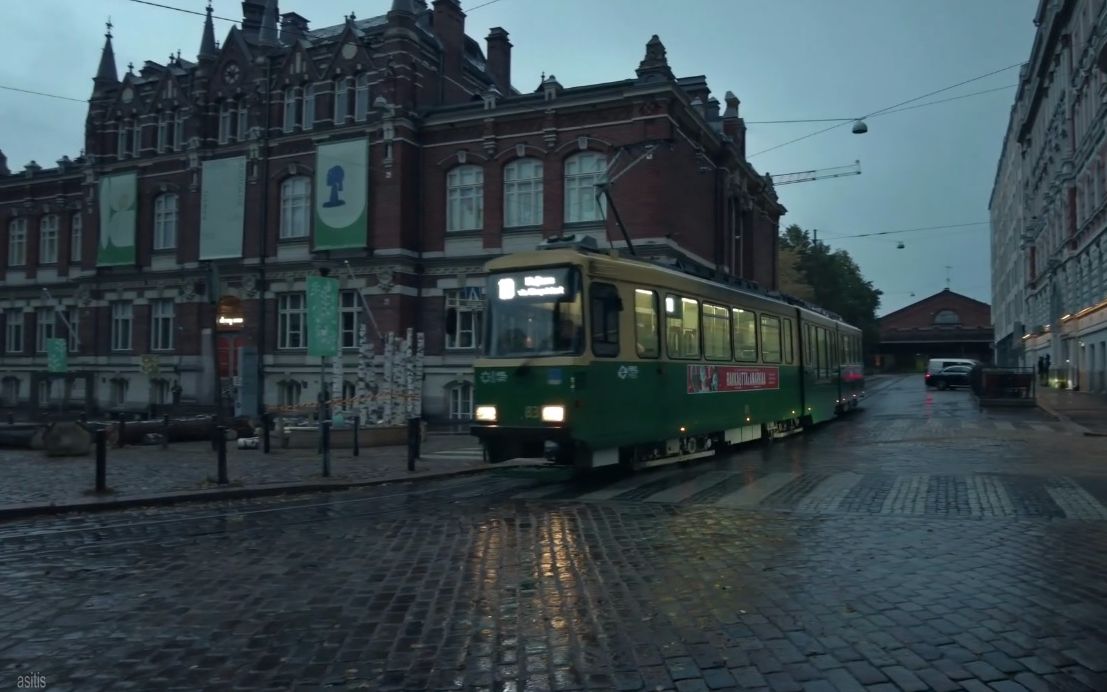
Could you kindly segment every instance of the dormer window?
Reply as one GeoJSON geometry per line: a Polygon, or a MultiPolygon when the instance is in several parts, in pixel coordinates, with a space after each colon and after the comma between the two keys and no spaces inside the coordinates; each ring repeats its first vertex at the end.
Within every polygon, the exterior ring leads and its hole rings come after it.
{"type": "Polygon", "coordinates": [[[290,133],[301,125],[300,117],[302,101],[302,89],[298,87],[291,87],[284,92],[284,105],[283,132],[290,133]]]}
{"type": "Polygon", "coordinates": [[[293,57],[292,69],[292,73],[297,74],[304,72],[303,57],[302,53],[297,52],[293,57]]]}
{"type": "Polygon", "coordinates": [[[178,124],[179,116],[176,112],[170,111],[161,111],[159,115],[157,135],[157,150],[159,154],[177,149],[178,144],[178,124]]]}
{"type": "Polygon", "coordinates": [[[369,105],[369,79],[368,74],[362,73],[357,76],[355,90],[355,121],[362,122],[366,121],[369,105]]]}
{"type": "Polygon", "coordinates": [[[351,77],[346,77],[335,80],[334,85],[334,122],[336,126],[344,124],[349,114],[349,93],[354,85],[354,81],[351,77]]]}
{"type": "Polygon", "coordinates": [[[121,160],[126,158],[130,152],[130,146],[131,140],[129,123],[122,121],[118,123],[117,142],[117,158],[121,160]]]}

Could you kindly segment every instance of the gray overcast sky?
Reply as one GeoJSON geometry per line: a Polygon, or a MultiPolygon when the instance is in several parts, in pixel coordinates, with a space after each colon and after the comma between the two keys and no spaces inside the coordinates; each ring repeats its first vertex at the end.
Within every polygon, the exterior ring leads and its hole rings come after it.
{"type": "MultiPolygon", "coordinates": [[[[463,8],[471,8],[466,31],[483,45],[489,27],[504,26],[513,40],[513,82],[521,91],[536,88],[541,72],[554,73],[566,87],[632,77],[649,37],[656,32],[665,44],[672,69],[680,76],[704,74],[719,100],[728,89],[738,94],[746,121],[854,117],[1028,59],[1037,0],[534,0],[463,0],[463,8]]],[[[779,194],[789,211],[783,222],[819,229],[820,238],[853,254],[865,276],[886,293],[882,314],[944,288],[948,264],[952,289],[990,303],[989,241],[987,225],[883,237],[833,240],[834,236],[910,228],[987,221],[989,196],[1014,90],[1004,90],[872,119],[866,136],[852,135],[848,126],[750,159],[761,172],[782,173],[861,162],[863,175],[779,187],[779,194]]],[[[151,59],[162,63],[173,50],[192,60],[199,46],[203,18],[123,0],[38,0],[33,3],[5,2],[0,10],[0,41],[10,59],[0,63],[0,84],[87,99],[101,49],[105,18],[112,17],[117,68],[151,59]]],[[[47,166],[64,154],[75,156],[82,146],[85,105],[0,90],[0,146],[16,171],[33,158],[47,166]]],[[[295,11],[310,19],[312,29],[337,24],[352,10],[361,18],[386,13],[392,0],[279,0],[280,12],[295,11]]],[[[827,125],[749,125],[748,150],[751,154],[827,125]]],[[[936,99],[1017,83],[1017,68],[940,95],[936,99]]],[[[235,18],[242,16],[239,0],[214,0],[215,14],[235,18]]],[[[202,0],[159,0],[165,3],[203,11],[202,0]]],[[[216,37],[221,42],[232,24],[216,22],[216,37]]]]}

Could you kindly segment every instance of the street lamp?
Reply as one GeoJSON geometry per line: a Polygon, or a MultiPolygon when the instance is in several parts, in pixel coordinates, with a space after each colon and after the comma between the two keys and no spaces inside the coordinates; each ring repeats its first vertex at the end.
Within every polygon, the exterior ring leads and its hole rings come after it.
{"type": "Polygon", "coordinates": [[[257,348],[257,412],[261,423],[263,453],[269,454],[270,450],[269,424],[265,402],[265,372],[264,361],[267,335],[266,272],[268,224],[269,188],[269,162],[268,141],[271,123],[271,60],[266,56],[261,56],[256,59],[256,64],[265,68],[265,74],[261,97],[264,114],[259,151],[261,159],[261,177],[262,194],[259,241],[258,286],[258,302],[259,306],[257,348]]]}
{"type": "Polygon", "coordinates": [[[868,127],[863,119],[859,119],[854,121],[852,129],[852,134],[864,134],[868,132],[868,127]]]}

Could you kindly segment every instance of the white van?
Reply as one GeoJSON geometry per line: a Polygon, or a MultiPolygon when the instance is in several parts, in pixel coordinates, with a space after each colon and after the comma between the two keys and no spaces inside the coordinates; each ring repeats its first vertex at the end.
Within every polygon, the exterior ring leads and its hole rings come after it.
{"type": "Polygon", "coordinates": [[[931,386],[931,377],[941,371],[943,368],[955,365],[963,365],[973,367],[980,364],[978,360],[961,358],[931,358],[928,363],[924,377],[927,386],[931,386]]]}

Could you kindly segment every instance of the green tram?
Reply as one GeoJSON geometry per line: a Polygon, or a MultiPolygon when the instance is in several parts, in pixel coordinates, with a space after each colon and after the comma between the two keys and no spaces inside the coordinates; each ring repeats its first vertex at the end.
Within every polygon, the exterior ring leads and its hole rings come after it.
{"type": "Polygon", "coordinates": [[[494,463],[517,457],[544,457],[582,469],[619,464],[635,468],[710,455],[727,445],[788,434],[858,406],[864,394],[860,330],[813,306],[779,295],[718,283],[654,263],[620,257],[597,250],[594,243],[564,237],[547,240],[538,250],[500,257],[487,263],[485,350],[475,365],[474,424],[470,431],[481,440],[486,460],[494,463]]]}

